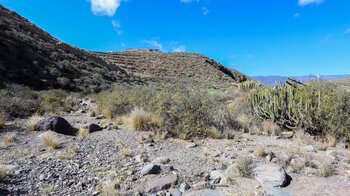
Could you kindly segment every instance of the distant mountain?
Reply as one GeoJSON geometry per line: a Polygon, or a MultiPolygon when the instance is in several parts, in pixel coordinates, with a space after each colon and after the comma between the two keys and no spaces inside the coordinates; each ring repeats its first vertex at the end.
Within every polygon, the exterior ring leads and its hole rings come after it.
{"type": "Polygon", "coordinates": [[[306,82],[311,80],[315,80],[319,78],[327,80],[331,80],[335,79],[344,78],[350,77],[350,75],[324,75],[320,76],[312,75],[309,75],[305,76],[258,76],[252,77],[256,80],[266,85],[273,85],[280,82],[284,83],[287,81],[288,77],[294,78],[301,81],[302,82],[306,82]]]}

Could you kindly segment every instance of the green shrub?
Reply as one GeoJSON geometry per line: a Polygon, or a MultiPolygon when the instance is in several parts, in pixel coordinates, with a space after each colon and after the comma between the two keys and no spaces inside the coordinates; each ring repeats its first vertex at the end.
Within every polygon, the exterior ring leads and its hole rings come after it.
{"type": "Polygon", "coordinates": [[[323,135],[330,134],[337,137],[345,137],[350,136],[350,121],[349,117],[350,109],[350,93],[329,82],[321,81],[316,82],[310,82],[305,86],[301,86],[297,88],[287,85],[278,85],[274,87],[266,87],[254,93],[251,97],[251,105],[254,112],[257,115],[261,118],[271,120],[279,125],[289,129],[295,129],[301,127],[305,129],[309,133],[315,135],[323,135]]]}
{"type": "Polygon", "coordinates": [[[64,111],[66,108],[65,102],[64,100],[68,95],[69,94],[64,91],[60,90],[50,90],[46,91],[42,91],[40,94],[40,111],[43,113],[56,113],[60,111],[64,111]]]}
{"type": "Polygon", "coordinates": [[[214,127],[220,134],[231,129],[234,124],[230,114],[227,109],[226,105],[215,95],[208,93],[208,91],[191,88],[184,86],[166,86],[159,89],[149,86],[147,87],[115,87],[112,91],[100,93],[97,97],[97,105],[99,112],[110,118],[120,117],[129,113],[134,108],[142,108],[151,113],[153,117],[157,117],[157,121],[161,130],[171,135],[186,138],[199,136],[204,137],[213,136],[217,137],[218,134],[213,134],[214,127]]]}
{"type": "Polygon", "coordinates": [[[21,117],[30,115],[36,112],[38,108],[39,104],[39,100],[38,93],[27,87],[19,85],[9,85],[4,88],[0,90],[0,111],[1,111],[6,114],[13,117],[21,117]]]}

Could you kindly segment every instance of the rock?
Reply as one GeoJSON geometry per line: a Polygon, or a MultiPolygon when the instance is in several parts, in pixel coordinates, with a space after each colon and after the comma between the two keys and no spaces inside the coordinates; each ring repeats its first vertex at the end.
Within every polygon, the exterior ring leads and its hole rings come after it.
{"type": "Polygon", "coordinates": [[[90,124],[87,128],[89,131],[91,133],[99,131],[101,131],[103,128],[96,124],[90,124]]]}
{"type": "Polygon", "coordinates": [[[308,145],[304,147],[304,150],[307,152],[317,152],[317,149],[312,145],[308,145]]]}
{"type": "Polygon", "coordinates": [[[260,182],[261,185],[266,188],[279,187],[284,187],[290,184],[290,178],[283,169],[283,168],[278,165],[274,164],[265,164],[267,165],[262,165],[255,168],[253,171],[255,175],[255,179],[260,182]]]}
{"type": "Polygon", "coordinates": [[[35,126],[35,129],[38,131],[54,131],[54,132],[66,135],[76,135],[77,131],[77,130],[70,125],[64,118],[56,116],[52,116],[39,121],[35,126]]]}
{"type": "Polygon", "coordinates": [[[105,118],[104,115],[99,115],[95,117],[95,119],[100,120],[105,118]]]}
{"type": "Polygon", "coordinates": [[[182,194],[180,190],[175,188],[171,189],[170,189],[168,193],[171,195],[169,196],[182,196],[182,194]]]}
{"type": "Polygon", "coordinates": [[[141,175],[145,176],[143,175],[154,174],[159,174],[161,170],[161,167],[159,165],[153,164],[147,164],[149,165],[145,165],[142,169],[141,171],[141,175]]]}
{"type": "Polygon", "coordinates": [[[209,189],[203,189],[199,190],[195,190],[191,191],[185,193],[184,196],[222,196],[224,195],[220,192],[215,190],[209,189]]]}
{"type": "Polygon", "coordinates": [[[184,192],[190,189],[191,188],[189,184],[188,183],[184,181],[184,182],[181,183],[179,188],[181,192],[184,192]]]}
{"type": "Polygon", "coordinates": [[[291,194],[283,190],[275,188],[268,188],[266,192],[267,192],[267,196],[290,196],[291,194]]]}
{"type": "Polygon", "coordinates": [[[190,143],[185,147],[188,148],[193,148],[197,147],[197,144],[195,143],[190,143]]]}
{"type": "Polygon", "coordinates": [[[172,165],[168,164],[162,164],[160,165],[162,172],[170,172],[174,170],[174,167],[172,165]]]}
{"type": "Polygon", "coordinates": [[[153,193],[166,189],[170,188],[173,184],[174,186],[177,180],[177,176],[173,174],[170,175],[162,176],[158,176],[154,177],[147,181],[146,185],[145,192],[149,193],[153,193]]]}
{"type": "Polygon", "coordinates": [[[347,159],[349,155],[347,155],[349,154],[343,151],[333,147],[329,147],[328,149],[327,147],[326,154],[328,156],[333,157],[338,160],[340,160],[347,159]]]}
{"type": "Polygon", "coordinates": [[[211,184],[219,184],[222,179],[224,178],[224,174],[221,172],[223,171],[215,170],[211,172],[210,171],[210,175],[209,179],[211,184]]]}
{"type": "Polygon", "coordinates": [[[159,164],[165,164],[170,162],[170,159],[166,157],[158,157],[152,161],[152,163],[159,164]]]}
{"type": "Polygon", "coordinates": [[[294,134],[294,132],[292,131],[285,131],[287,132],[282,132],[278,134],[280,135],[276,138],[279,139],[289,139],[293,138],[294,134]]]}

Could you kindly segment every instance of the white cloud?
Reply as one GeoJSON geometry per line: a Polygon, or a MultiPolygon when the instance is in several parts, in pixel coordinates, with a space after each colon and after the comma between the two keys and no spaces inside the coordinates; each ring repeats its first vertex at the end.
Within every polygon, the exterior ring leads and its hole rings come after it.
{"type": "Polygon", "coordinates": [[[115,14],[121,3],[121,0],[90,0],[91,4],[91,8],[92,12],[96,15],[103,15],[112,16],[115,14]]]}
{"type": "Polygon", "coordinates": [[[309,5],[310,4],[320,4],[324,2],[324,0],[298,0],[298,5],[303,6],[309,5]]]}
{"type": "Polygon", "coordinates": [[[346,29],[344,33],[346,34],[350,34],[350,28],[347,29],[347,31],[346,29]]]}
{"type": "Polygon", "coordinates": [[[118,35],[121,35],[122,34],[121,25],[119,21],[113,20],[112,21],[112,25],[118,35]]]}
{"type": "Polygon", "coordinates": [[[210,11],[207,7],[203,7],[201,8],[203,15],[207,15],[210,11]]]}
{"type": "Polygon", "coordinates": [[[154,39],[150,40],[146,40],[140,41],[147,44],[151,47],[156,48],[154,49],[158,49],[162,51],[163,51],[164,48],[163,47],[162,43],[161,43],[154,39]]]}
{"type": "Polygon", "coordinates": [[[180,0],[182,4],[183,3],[186,3],[199,2],[199,0],[180,0]]]}
{"type": "Polygon", "coordinates": [[[173,47],[172,51],[175,52],[185,52],[186,50],[186,46],[182,45],[178,45],[180,46],[173,47]]]}

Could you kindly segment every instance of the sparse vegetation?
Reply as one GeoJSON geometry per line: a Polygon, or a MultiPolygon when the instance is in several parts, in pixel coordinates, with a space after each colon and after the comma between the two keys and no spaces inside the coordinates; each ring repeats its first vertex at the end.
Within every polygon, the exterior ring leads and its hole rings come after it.
{"type": "Polygon", "coordinates": [[[236,162],[238,171],[237,172],[238,176],[245,177],[250,177],[250,176],[252,172],[251,163],[252,165],[252,158],[250,157],[245,156],[241,156],[237,158],[235,164],[236,162]]]}
{"type": "Polygon", "coordinates": [[[77,134],[77,135],[79,138],[83,138],[90,134],[89,130],[85,128],[79,128],[77,134]]]}
{"type": "Polygon", "coordinates": [[[54,186],[52,185],[51,185],[44,187],[42,190],[42,192],[48,194],[53,192],[54,190],[54,186]]]}
{"type": "Polygon", "coordinates": [[[141,108],[134,108],[130,113],[128,117],[128,121],[127,126],[131,129],[137,131],[146,131],[150,129],[152,125],[151,126],[152,120],[152,115],[141,108]]]}
{"type": "Polygon", "coordinates": [[[132,151],[129,149],[124,149],[121,153],[122,156],[125,157],[130,157],[132,155],[132,151]]]}
{"type": "Polygon", "coordinates": [[[7,168],[3,165],[0,164],[0,181],[2,181],[7,175],[7,168]]]}
{"type": "Polygon", "coordinates": [[[57,149],[61,147],[61,143],[60,142],[57,138],[53,133],[48,133],[46,134],[45,134],[42,138],[45,145],[53,149],[57,149]]]}
{"type": "Polygon", "coordinates": [[[256,156],[261,157],[263,157],[267,156],[266,147],[265,145],[260,145],[258,146],[257,146],[254,152],[256,156]]]}
{"type": "Polygon", "coordinates": [[[16,138],[16,134],[14,133],[8,133],[4,135],[2,141],[3,139],[3,144],[7,146],[8,145],[14,142],[16,138]]]}
{"type": "Polygon", "coordinates": [[[36,126],[39,121],[43,119],[42,117],[37,114],[35,114],[29,118],[26,122],[25,124],[26,128],[30,131],[36,131],[36,126]]]}
{"type": "Polygon", "coordinates": [[[0,112],[0,129],[3,129],[5,127],[6,121],[6,115],[2,112],[0,112]]]}
{"type": "Polygon", "coordinates": [[[335,175],[336,171],[331,164],[327,163],[323,163],[320,169],[320,176],[323,177],[329,177],[333,175],[335,175]]]}

